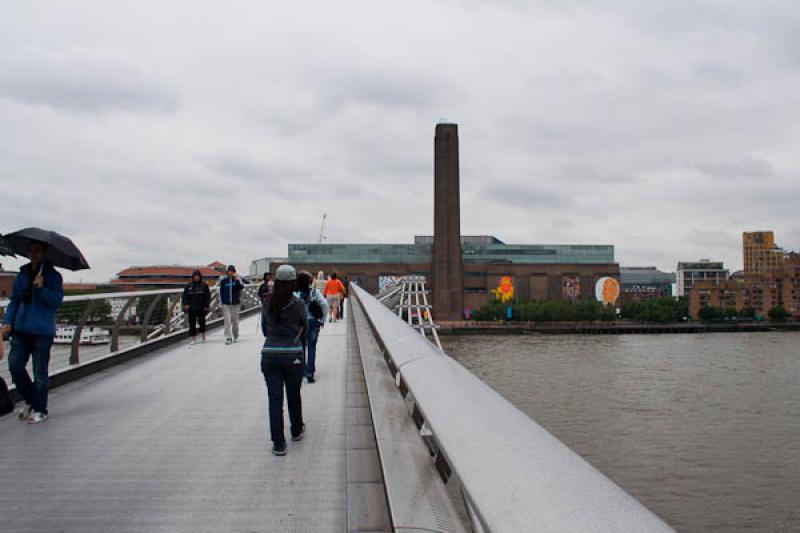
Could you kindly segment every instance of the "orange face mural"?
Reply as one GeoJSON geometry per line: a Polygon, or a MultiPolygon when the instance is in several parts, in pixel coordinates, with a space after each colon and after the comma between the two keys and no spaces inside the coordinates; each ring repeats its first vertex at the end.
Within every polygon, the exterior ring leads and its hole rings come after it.
{"type": "Polygon", "coordinates": [[[596,299],[603,304],[610,305],[614,304],[620,295],[620,287],[619,283],[616,279],[609,277],[603,277],[598,280],[595,287],[596,299]]]}
{"type": "Polygon", "coordinates": [[[514,297],[514,287],[513,282],[511,276],[503,276],[500,278],[500,282],[497,288],[492,290],[495,295],[496,299],[504,303],[511,301],[514,297]]]}

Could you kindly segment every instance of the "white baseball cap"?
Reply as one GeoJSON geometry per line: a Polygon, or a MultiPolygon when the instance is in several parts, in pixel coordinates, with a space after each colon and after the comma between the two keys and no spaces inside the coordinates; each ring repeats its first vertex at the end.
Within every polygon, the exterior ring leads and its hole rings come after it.
{"type": "Polygon", "coordinates": [[[293,266],[284,264],[277,268],[275,277],[277,281],[294,281],[297,279],[297,275],[296,270],[293,266]]]}

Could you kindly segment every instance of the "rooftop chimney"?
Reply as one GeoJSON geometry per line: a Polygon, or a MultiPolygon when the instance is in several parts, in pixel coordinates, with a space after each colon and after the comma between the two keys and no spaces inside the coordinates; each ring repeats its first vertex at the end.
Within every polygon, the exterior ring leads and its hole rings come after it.
{"type": "Polygon", "coordinates": [[[433,309],[434,316],[440,320],[461,320],[463,311],[462,255],[460,237],[459,162],[459,149],[457,125],[450,123],[438,123],[435,130],[434,185],[434,235],[432,271],[433,309]]]}

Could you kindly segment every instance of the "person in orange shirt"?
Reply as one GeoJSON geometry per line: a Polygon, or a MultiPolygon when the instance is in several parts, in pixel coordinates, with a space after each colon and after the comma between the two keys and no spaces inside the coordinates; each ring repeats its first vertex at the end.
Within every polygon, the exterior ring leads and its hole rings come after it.
{"type": "Polygon", "coordinates": [[[328,322],[336,322],[338,314],[338,309],[345,293],[345,288],[342,282],[338,278],[336,273],[332,272],[329,279],[326,283],[323,292],[329,307],[329,313],[328,322]]]}

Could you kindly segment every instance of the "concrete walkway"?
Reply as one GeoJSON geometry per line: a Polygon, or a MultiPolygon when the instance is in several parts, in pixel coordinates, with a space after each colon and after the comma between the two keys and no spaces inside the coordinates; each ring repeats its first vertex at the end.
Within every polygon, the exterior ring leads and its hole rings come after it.
{"type": "Polygon", "coordinates": [[[220,330],[211,334],[207,344],[175,346],[54,390],[50,398],[51,419],[38,427],[19,422],[11,415],[0,419],[0,532],[338,532],[346,529],[345,379],[346,321],[327,325],[319,338],[317,384],[303,386],[303,404],[308,433],[303,442],[289,442],[289,453],[285,458],[271,456],[268,435],[266,390],[259,366],[262,338],[255,317],[243,321],[240,343],[225,347],[220,330]]]}

